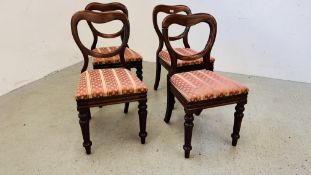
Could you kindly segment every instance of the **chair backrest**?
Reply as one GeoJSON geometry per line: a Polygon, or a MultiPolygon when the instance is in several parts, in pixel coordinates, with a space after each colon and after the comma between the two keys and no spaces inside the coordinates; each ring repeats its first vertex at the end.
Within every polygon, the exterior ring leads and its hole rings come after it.
{"type": "MultiPolygon", "coordinates": [[[[123,13],[128,17],[128,11],[125,5],[122,4],[117,2],[102,4],[104,3],[92,2],[85,7],[85,10],[94,11],[104,12],[119,11],[123,13]]],[[[123,28],[119,31],[113,34],[107,34],[99,32],[93,25],[91,22],[87,22],[92,32],[94,39],[92,44],[91,49],[95,49],[98,41],[98,37],[107,38],[115,38],[119,36],[121,36],[121,40],[123,41],[124,35],[123,37],[124,31],[123,33],[124,28],[123,28]]],[[[127,46],[128,48],[128,45],[127,46]]]]}
{"type": "MultiPolygon", "coordinates": [[[[158,15],[160,12],[168,14],[174,14],[182,12],[184,12],[188,15],[192,13],[191,12],[190,8],[184,5],[158,5],[154,8],[153,13],[153,22],[154,28],[158,36],[159,40],[159,47],[157,52],[157,56],[158,54],[163,48],[164,43],[163,40],[163,35],[158,25],[158,15]]],[[[186,27],[183,33],[177,36],[171,37],[169,37],[170,42],[171,41],[175,41],[181,39],[183,39],[184,46],[187,48],[190,48],[190,46],[188,42],[188,33],[190,28],[188,27],[186,27]]]]}
{"type": "Polygon", "coordinates": [[[203,57],[203,63],[205,68],[208,69],[210,62],[210,54],[216,38],[217,30],[217,23],[215,19],[212,15],[204,13],[197,13],[199,14],[183,15],[177,14],[173,14],[168,16],[163,20],[162,27],[163,38],[171,58],[171,68],[169,71],[169,75],[174,75],[172,74],[176,73],[177,61],[178,59],[183,60],[189,60],[187,61],[199,59],[203,57]],[[206,23],[209,25],[210,31],[207,43],[202,51],[196,54],[187,56],[181,55],[174,50],[171,45],[169,37],[168,32],[169,27],[173,24],[181,25],[182,26],[189,27],[189,28],[195,25],[199,24],[200,23],[206,23]]]}
{"type": "MultiPolygon", "coordinates": [[[[123,67],[127,67],[125,62],[124,55],[125,49],[128,42],[130,30],[130,27],[129,22],[127,16],[123,13],[114,11],[112,12],[96,12],[84,10],[85,11],[80,11],[76,13],[72,16],[71,23],[71,28],[73,37],[75,41],[82,53],[84,58],[84,64],[82,69],[81,72],[83,72],[87,70],[89,60],[89,56],[100,58],[107,58],[112,57],[117,55],[121,55],[120,56],[121,63],[123,67]],[[121,21],[123,24],[123,40],[121,46],[115,50],[109,53],[101,53],[94,51],[96,50],[88,49],[81,41],[78,32],[78,26],[79,22],[83,20],[87,22],[95,23],[97,24],[101,24],[110,22],[115,21],[121,21]]],[[[99,35],[100,35],[104,34],[98,31],[97,31],[99,35]]]]}

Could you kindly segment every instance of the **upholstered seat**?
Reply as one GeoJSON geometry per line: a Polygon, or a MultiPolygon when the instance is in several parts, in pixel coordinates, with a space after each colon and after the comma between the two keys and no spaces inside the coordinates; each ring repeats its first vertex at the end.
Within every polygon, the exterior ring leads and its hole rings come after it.
{"type": "MultiPolygon", "coordinates": [[[[120,63],[120,59],[119,55],[114,56],[109,58],[97,58],[95,57],[92,59],[93,65],[107,64],[111,64],[120,63]]],[[[129,48],[126,48],[124,54],[125,62],[131,62],[142,61],[142,56],[136,52],[129,48]]],[[[111,53],[111,52],[116,50],[118,48],[114,46],[111,47],[103,47],[94,49],[94,51],[101,53],[111,53]]]]}
{"type": "Polygon", "coordinates": [[[186,72],[175,74],[170,78],[172,85],[184,96],[187,101],[192,102],[200,101],[222,97],[238,95],[243,94],[247,94],[249,89],[245,86],[231,80],[208,70],[197,70],[195,71],[186,72]]]}
{"type": "Polygon", "coordinates": [[[76,100],[90,99],[102,97],[121,95],[133,94],[138,93],[147,93],[147,88],[133,73],[128,70],[124,68],[117,68],[115,69],[103,69],[89,70],[84,72],[80,75],[80,79],[78,87],[76,93],[76,100]]]}
{"type": "MultiPolygon", "coordinates": [[[[178,59],[177,62],[177,67],[181,67],[185,66],[194,65],[202,64],[203,62],[203,58],[198,59],[189,61],[187,61],[178,59]]],[[[187,56],[193,55],[198,53],[198,52],[190,48],[175,48],[174,50],[178,53],[182,55],[187,56]]],[[[169,65],[171,66],[171,60],[169,52],[166,50],[164,50],[159,53],[159,57],[169,65]]],[[[210,61],[213,63],[215,62],[215,58],[211,57],[210,61]]]]}

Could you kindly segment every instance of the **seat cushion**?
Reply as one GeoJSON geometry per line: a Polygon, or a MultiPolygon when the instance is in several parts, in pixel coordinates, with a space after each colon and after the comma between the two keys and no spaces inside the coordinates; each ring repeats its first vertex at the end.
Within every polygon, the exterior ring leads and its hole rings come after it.
{"type": "MultiPolygon", "coordinates": [[[[177,62],[177,67],[187,66],[191,65],[195,65],[202,64],[203,62],[203,58],[198,59],[189,61],[181,60],[178,59],[177,62]]],[[[174,50],[178,53],[185,56],[193,55],[197,53],[199,53],[198,52],[190,48],[175,48],[174,50]]],[[[159,53],[159,57],[169,65],[171,65],[171,59],[168,51],[166,50],[164,50],[159,53]]],[[[215,62],[215,58],[211,57],[210,60],[211,62],[215,62]]]]}
{"type": "Polygon", "coordinates": [[[89,70],[84,72],[80,74],[80,79],[76,93],[76,100],[92,99],[95,98],[111,96],[131,94],[142,93],[147,92],[147,88],[133,73],[126,69],[122,68],[117,68],[113,69],[103,69],[89,70]]]}
{"type": "MultiPolygon", "coordinates": [[[[107,64],[111,64],[120,63],[120,56],[118,55],[115,56],[107,58],[99,58],[93,57],[92,59],[93,65],[107,64]]],[[[126,62],[131,62],[142,61],[142,59],[141,55],[129,48],[127,48],[126,47],[124,56],[126,62]]],[[[116,50],[119,47],[114,46],[112,47],[107,47],[97,48],[93,50],[100,53],[110,53],[116,50]]]]}
{"type": "Polygon", "coordinates": [[[224,97],[237,95],[244,94],[248,93],[248,88],[245,86],[231,80],[215,73],[211,71],[205,70],[196,70],[198,71],[193,71],[174,74],[170,79],[170,81],[175,88],[183,95],[188,102],[193,102],[206,100],[224,97]]]}

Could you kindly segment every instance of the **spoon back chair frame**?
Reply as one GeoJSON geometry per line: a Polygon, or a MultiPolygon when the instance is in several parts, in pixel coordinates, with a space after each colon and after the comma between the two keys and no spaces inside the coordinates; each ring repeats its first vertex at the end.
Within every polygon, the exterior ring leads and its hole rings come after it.
{"type": "MultiPolygon", "coordinates": [[[[176,75],[180,76],[184,73],[191,73],[197,71],[202,71],[201,74],[208,73],[219,77],[221,77],[210,71],[211,66],[210,57],[211,51],[215,41],[217,32],[217,24],[215,18],[209,14],[201,13],[197,14],[186,15],[174,14],[167,16],[164,20],[162,26],[163,39],[170,54],[172,65],[167,76],[167,107],[164,122],[169,123],[174,105],[175,101],[174,98],[176,97],[184,107],[185,114],[184,131],[185,140],[183,148],[185,152],[185,158],[189,158],[191,149],[192,149],[191,142],[193,126],[194,114],[199,115],[202,111],[204,109],[226,105],[233,104],[237,104],[235,109],[236,109],[232,136],[232,145],[236,147],[237,142],[240,137],[239,133],[243,116],[244,106],[247,102],[248,88],[244,89],[243,93],[238,93],[219,96],[213,98],[201,99],[190,101],[181,91],[176,85],[172,83],[176,75]],[[180,25],[189,28],[200,23],[208,23],[210,30],[210,32],[207,43],[202,51],[196,54],[187,56],[181,55],[174,50],[170,43],[170,38],[168,34],[168,30],[171,25],[174,24],[180,25]],[[186,70],[188,71],[181,73],[180,72],[177,67],[177,60],[195,60],[203,57],[203,70],[198,69],[193,71],[186,70]]],[[[213,86],[212,81],[210,85],[213,86]]]]}
{"type": "MultiPolygon", "coordinates": [[[[89,60],[89,56],[97,57],[105,59],[116,55],[120,55],[121,65],[122,68],[114,68],[125,71],[127,67],[124,56],[125,48],[126,48],[129,37],[130,28],[129,23],[127,16],[120,12],[98,13],[99,12],[88,11],[80,11],[74,14],[71,20],[71,28],[73,37],[76,43],[81,51],[83,55],[84,60],[84,64],[81,71],[81,75],[87,71],[89,60]],[[123,37],[121,46],[113,52],[107,53],[100,53],[86,47],[82,43],[79,37],[78,30],[78,25],[80,21],[84,21],[92,23],[101,24],[110,22],[115,20],[121,21],[123,25],[122,34],[123,37]]],[[[91,154],[91,147],[92,143],[90,139],[89,126],[89,121],[91,118],[90,107],[96,107],[138,101],[139,103],[138,107],[139,121],[140,130],[139,135],[141,139],[141,143],[144,144],[147,134],[146,130],[147,108],[147,89],[144,89],[144,91],[135,93],[130,93],[118,94],[116,95],[112,94],[104,96],[102,95],[94,97],[92,93],[90,98],[82,98],[76,99],[77,105],[77,109],[79,113],[80,123],[83,139],[84,140],[83,145],[85,148],[87,154],[91,154]]],[[[107,69],[95,69],[95,71],[109,70],[107,69]]],[[[137,77],[137,82],[141,83],[137,77]]],[[[80,81],[81,83],[81,76],[80,81]]]]}

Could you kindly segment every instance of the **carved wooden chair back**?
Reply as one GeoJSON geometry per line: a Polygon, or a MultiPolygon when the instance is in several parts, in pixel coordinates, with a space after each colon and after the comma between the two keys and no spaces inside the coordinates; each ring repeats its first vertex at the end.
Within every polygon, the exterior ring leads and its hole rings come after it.
{"type": "MultiPolygon", "coordinates": [[[[128,18],[128,11],[125,5],[122,4],[117,2],[109,3],[105,4],[94,2],[92,2],[85,7],[85,10],[92,11],[103,12],[107,12],[118,11],[124,13],[128,18]]],[[[97,30],[92,23],[92,22],[89,21],[87,22],[92,32],[94,39],[91,48],[92,50],[95,49],[98,41],[98,37],[107,38],[115,38],[121,36],[121,40],[123,41],[124,35],[123,37],[124,32],[124,28],[123,28],[119,31],[113,34],[108,34],[102,33],[97,30]]],[[[128,45],[127,46],[128,48],[128,45]]]]}
{"type": "Polygon", "coordinates": [[[176,73],[177,65],[177,59],[184,60],[194,60],[199,59],[203,57],[203,61],[204,67],[208,70],[210,62],[210,54],[216,38],[217,30],[217,24],[215,19],[212,15],[204,13],[199,13],[197,14],[183,15],[177,14],[173,14],[168,16],[163,20],[162,27],[163,38],[171,58],[171,68],[169,71],[169,76],[170,76],[176,73]],[[187,56],[181,55],[175,51],[171,45],[170,40],[171,42],[169,35],[169,27],[173,24],[184,26],[189,29],[193,26],[198,24],[200,23],[206,23],[209,25],[210,31],[209,35],[208,40],[203,50],[199,52],[196,54],[187,56]]]}
{"type": "Polygon", "coordinates": [[[120,56],[121,63],[123,67],[127,67],[126,64],[124,57],[125,48],[126,48],[128,42],[130,30],[130,27],[129,22],[127,16],[123,13],[114,11],[112,12],[96,12],[90,11],[84,10],[86,11],[80,11],[74,14],[71,20],[71,28],[73,37],[75,41],[82,53],[84,58],[84,64],[82,69],[81,72],[83,72],[87,70],[89,60],[89,56],[100,58],[108,58],[119,54],[120,56]],[[123,25],[122,30],[117,33],[109,35],[100,32],[96,30],[96,34],[99,36],[117,36],[123,36],[123,38],[121,46],[115,50],[109,53],[100,53],[88,48],[81,42],[78,31],[78,25],[80,21],[85,21],[89,23],[101,24],[108,23],[114,21],[121,21],[123,25]]]}
{"type": "MultiPolygon", "coordinates": [[[[159,5],[155,7],[153,11],[153,22],[154,28],[158,36],[159,40],[159,47],[157,52],[157,56],[162,49],[163,49],[164,43],[163,39],[163,35],[159,27],[158,22],[158,16],[160,12],[165,13],[169,15],[172,14],[181,13],[179,12],[184,12],[188,15],[191,14],[191,9],[188,7],[184,5],[176,5],[172,6],[168,5],[159,5]]],[[[183,33],[174,37],[169,37],[170,42],[171,41],[175,41],[178,40],[183,39],[184,46],[187,48],[190,48],[190,46],[188,42],[188,33],[190,28],[188,27],[186,27],[183,33]]]]}

